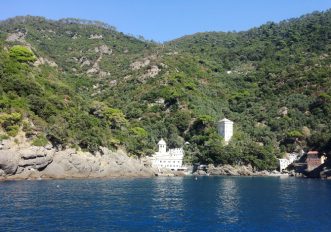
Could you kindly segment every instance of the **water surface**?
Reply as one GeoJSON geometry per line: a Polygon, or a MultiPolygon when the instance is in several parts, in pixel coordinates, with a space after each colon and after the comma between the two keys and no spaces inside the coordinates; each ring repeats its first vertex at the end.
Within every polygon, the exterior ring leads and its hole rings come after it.
{"type": "Polygon", "coordinates": [[[331,181],[307,179],[268,177],[200,177],[196,180],[192,177],[160,178],[140,179],[82,180],[18,181],[0,182],[0,231],[310,231],[331,231],[331,181]]]}

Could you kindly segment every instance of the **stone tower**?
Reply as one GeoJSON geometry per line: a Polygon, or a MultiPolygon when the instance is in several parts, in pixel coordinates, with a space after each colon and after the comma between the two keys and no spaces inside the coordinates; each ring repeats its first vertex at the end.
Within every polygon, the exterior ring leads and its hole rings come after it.
{"type": "Polygon", "coordinates": [[[218,131],[219,135],[221,135],[224,139],[224,140],[227,145],[233,135],[233,122],[231,120],[224,118],[218,122],[218,131]]]}
{"type": "Polygon", "coordinates": [[[158,143],[159,149],[159,153],[166,153],[166,143],[163,139],[162,137],[161,139],[158,143]]]}

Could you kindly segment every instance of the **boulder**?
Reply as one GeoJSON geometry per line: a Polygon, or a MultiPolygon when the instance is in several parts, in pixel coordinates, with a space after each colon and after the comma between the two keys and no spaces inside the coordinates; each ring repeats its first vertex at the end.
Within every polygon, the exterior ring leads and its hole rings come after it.
{"type": "Polygon", "coordinates": [[[202,176],[207,175],[207,173],[205,171],[201,170],[197,170],[196,173],[197,175],[201,175],[202,176]]]}
{"type": "Polygon", "coordinates": [[[276,175],[280,174],[280,172],[276,170],[274,170],[270,173],[276,175]]]}
{"type": "Polygon", "coordinates": [[[15,174],[18,167],[18,155],[17,151],[13,150],[0,150],[0,176],[3,175],[11,175],[15,174]]]}
{"type": "Polygon", "coordinates": [[[278,115],[285,116],[288,114],[288,108],[284,106],[285,107],[281,107],[278,111],[278,115]]]}

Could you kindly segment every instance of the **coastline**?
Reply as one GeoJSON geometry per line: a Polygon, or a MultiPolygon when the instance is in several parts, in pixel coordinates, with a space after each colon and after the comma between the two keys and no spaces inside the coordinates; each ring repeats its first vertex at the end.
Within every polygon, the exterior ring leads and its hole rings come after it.
{"type": "Polygon", "coordinates": [[[65,177],[61,178],[45,177],[27,177],[29,178],[13,176],[0,177],[0,182],[11,181],[40,181],[47,180],[45,181],[54,180],[103,180],[124,179],[133,179],[158,178],[170,178],[191,177],[218,177],[216,176],[225,177],[249,177],[254,178],[267,177],[288,178],[293,178],[291,177],[300,178],[306,178],[303,176],[291,176],[287,174],[281,174],[259,175],[197,175],[193,174],[185,175],[160,175],[156,174],[156,175],[147,176],[133,175],[114,176],[98,177],[84,176],[86,177],[65,177]]]}
{"type": "MultiPolygon", "coordinates": [[[[79,150],[71,149],[57,150],[49,144],[43,147],[32,146],[27,142],[23,134],[18,143],[13,139],[2,141],[0,152],[0,181],[37,180],[55,180],[78,179],[103,179],[126,178],[144,178],[159,177],[163,176],[167,177],[186,176],[242,176],[259,177],[263,176],[278,177],[314,177],[312,176],[306,176],[293,170],[287,173],[281,173],[277,171],[255,171],[251,165],[232,166],[230,165],[215,166],[211,164],[206,166],[204,170],[193,170],[193,166],[188,172],[176,171],[172,171],[168,169],[160,170],[153,168],[149,158],[141,158],[129,157],[126,152],[122,150],[112,151],[101,146],[99,153],[95,154],[79,150]]],[[[317,175],[313,178],[323,178],[317,175]]],[[[327,175],[325,179],[331,179],[327,175]]]]}
{"type": "MultiPolygon", "coordinates": [[[[227,165],[216,167],[209,165],[209,167],[213,167],[212,171],[205,172],[197,171],[193,173],[187,173],[179,171],[173,171],[164,169],[159,172],[150,166],[150,164],[146,164],[146,160],[134,159],[134,160],[139,167],[134,173],[127,167],[131,165],[128,164],[132,158],[128,157],[124,153],[120,156],[127,158],[126,162],[121,163],[123,170],[120,172],[116,172],[115,168],[112,172],[103,173],[96,170],[94,172],[78,170],[71,172],[61,172],[60,168],[64,169],[66,164],[62,163],[63,167],[57,166],[59,173],[55,174],[52,170],[54,165],[58,165],[57,161],[49,167],[42,170],[38,170],[30,167],[30,168],[19,173],[4,175],[0,176],[0,181],[10,181],[33,180],[37,181],[40,180],[80,180],[99,179],[103,180],[107,179],[140,178],[181,177],[186,176],[196,177],[209,176],[211,177],[216,176],[250,177],[292,177],[303,177],[301,176],[297,176],[281,173],[276,173],[265,171],[254,172],[249,170],[248,166],[235,166],[227,165]],[[232,170],[246,170],[246,172],[235,172],[232,170]],[[228,172],[229,169],[233,171],[228,172]]],[[[88,154],[80,154],[81,158],[87,158],[83,156],[92,156],[89,152],[88,154]]],[[[93,163],[101,157],[93,157],[93,163]]],[[[73,153],[68,156],[73,158],[73,153]]]]}

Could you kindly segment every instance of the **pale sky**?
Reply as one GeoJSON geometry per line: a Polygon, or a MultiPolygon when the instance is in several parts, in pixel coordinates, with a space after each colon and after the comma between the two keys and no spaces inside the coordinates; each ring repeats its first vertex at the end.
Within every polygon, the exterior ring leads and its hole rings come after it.
{"type": "Polygon", "coordinates": [[[269,21],[278,22],[282,20],[300,16],[315,11],[324,11],[331,8],[331,0],[0,0],[0,21],[11,17],[28,15],[41,16],[52,19],[69,18],[67,17],[102,21],[116,27],[118,30],[127,34],[141,35],[148,39],[152,39],[159,42],[166,41],[197,32],[214,31],[237,31],[246,30],[260,25],[269,21]]]}

